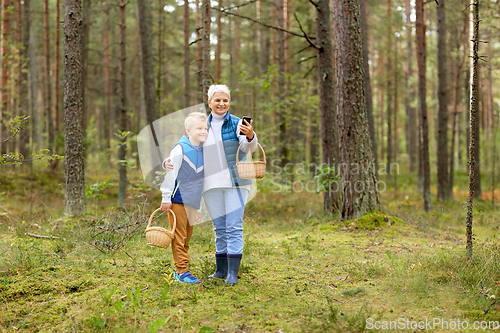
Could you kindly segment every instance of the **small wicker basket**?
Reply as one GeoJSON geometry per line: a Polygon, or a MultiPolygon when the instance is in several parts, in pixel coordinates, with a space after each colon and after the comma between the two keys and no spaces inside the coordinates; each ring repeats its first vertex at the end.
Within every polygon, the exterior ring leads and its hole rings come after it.
{"type": "Polygon", "coordinates": [[[174,237],[175,230],[176,226],[176,217],[173,211],[169,209],[169,213],[171,213],[174,221],[172,230],[168,230],[162,227],[154,226],[150,228],[150,225],[154,216],[157,212],[162,210],[158,207],[151,215],[149,219],[148,225],[145,231],[146,235],[146,240],[148,245],[159,247],[166,249],[169,247],[174,237]]]}
{"type": "Polygon", "coordinates": [[[264,161],[243,162],[239,162],[239,152],[241,147],[241,143],[237,150],[236,159],[237,163],[236,164],[239,178],[244,179],[260,179],[264,177],[266,169],[266,157],[265,152],[260,144],[258,144],[263,154],[264,161]]]}

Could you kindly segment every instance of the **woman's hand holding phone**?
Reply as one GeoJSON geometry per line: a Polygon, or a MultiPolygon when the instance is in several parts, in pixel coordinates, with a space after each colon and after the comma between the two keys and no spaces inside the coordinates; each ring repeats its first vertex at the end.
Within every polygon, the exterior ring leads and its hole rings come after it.
{"type": "Polygon", "coordinates": [[[250,140],[252,140],[254,136],[254,133],[252,125],[253,121],[251,118],[252,117],[248,117],[244,116],[242,119],[242,123],[240,126],[240,135],[244,135],[250,140]]]}

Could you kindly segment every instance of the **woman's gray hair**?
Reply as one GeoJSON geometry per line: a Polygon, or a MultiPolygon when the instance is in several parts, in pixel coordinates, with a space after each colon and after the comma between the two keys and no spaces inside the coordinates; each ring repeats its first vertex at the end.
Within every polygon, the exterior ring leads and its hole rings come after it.
{"type": "Polygon", "coordinates": [[[208,100],[211,101],[213,97],[213,95],[217,92],[222,92],[227,94],[229,98],[229,100],[231,99],[230,96],[230,92],[229,88],[225,85],[220,85],[212,85],[209,87],[207,95],[208,95],[208,100]]]}

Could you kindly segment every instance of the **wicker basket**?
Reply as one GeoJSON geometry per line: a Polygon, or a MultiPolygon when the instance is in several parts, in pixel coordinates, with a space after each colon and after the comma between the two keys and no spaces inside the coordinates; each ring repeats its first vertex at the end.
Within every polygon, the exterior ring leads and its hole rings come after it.
{"type": "Polygon", "coordinates": [[[260,179],[264,177],[266,169],[266,157],[265,152],[260,144],[258,144],[263,154],[264,161],[244,162],[239,162],[239,152],[241,147],[241,143],[237,150],[236,159],[237,163],[236,164],[239,178],[244,179],[260,179]]]}
{"type": "Polygon", "coordinates": [[[173,217],[174,221],[172,230],[168,230],[162,227],[154,226],[150,228],[150,225],[154,216],[157,212],[162,210],[158,207],[151,215],[149,219],[148,225],[145,231],[146,235],[146,240],[148,245],[159,247],[166,249],[169,247],[174,237],[175,230],[176,226],[176,217],[173,211],[169,210],[173,217]]]}

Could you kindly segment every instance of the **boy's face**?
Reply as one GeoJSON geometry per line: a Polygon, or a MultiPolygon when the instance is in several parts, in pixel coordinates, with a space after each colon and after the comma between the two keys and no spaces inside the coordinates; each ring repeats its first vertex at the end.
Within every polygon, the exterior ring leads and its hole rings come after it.
{"type": "Polygon", "coordinates": [[[198,145],[206,140],[208,133],[207,122],[205,121],[195,121],[197,122],[193,122],[190,128],[186,128],[186,132],[191,143],[198,145]]]}

